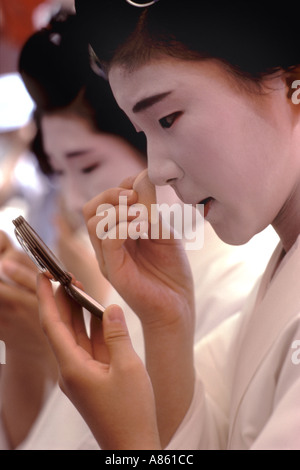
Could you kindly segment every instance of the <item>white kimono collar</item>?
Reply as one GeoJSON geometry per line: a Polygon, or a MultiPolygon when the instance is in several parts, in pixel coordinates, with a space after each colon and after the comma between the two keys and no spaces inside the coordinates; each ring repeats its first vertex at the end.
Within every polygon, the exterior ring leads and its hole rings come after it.
{"type": "Polygon", "coordinates": [[[294,282],[299,279],[300,273],[300,234],[295,243],[286,255],[281,259],[283,252],[282,243],[278,244],[262,278],[256,302],[253,310],[249,316],[244,336],[242,337],[240,350],[237,354],[238,358],[233,387],[234,395],[233,393],[230,413],[232,418],[231,421],[231,428],[229,434],[229,446],[234,433],[236,418],[244,396],[251,381],[261,363],[286,325],[300,310],[300,282],[294,282]]]}

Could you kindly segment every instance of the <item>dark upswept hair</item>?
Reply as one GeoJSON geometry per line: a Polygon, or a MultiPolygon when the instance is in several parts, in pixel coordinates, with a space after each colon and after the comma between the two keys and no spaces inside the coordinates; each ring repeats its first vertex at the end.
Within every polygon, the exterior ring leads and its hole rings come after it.
{"type": "Polygon", "coordinates": [[[200,1],[192,0],[159,0],[149,7],[139,8],[132,6],[124,0],[75,0],[76,12],[81,24],[80,28],[81,34],[86,34],[105,71],[113,63],[118,63],[131,69],[142,64],[161,53],[187,60],[211,58],[215,58],[230,66],[231,70],[241,76],[258,82],[263,76],[278,70],[288,70],[297,66],[300,62],[299,26],[297,22],[297,15],[290,10],[288,6],[280,2],[262,0],[242,1],[225,1],[218,3],[207,0],[200,1]]]}
{"type": "Polygon", "coordinates": [[[77,15],[62,11],[51,20],[48,26],[36,32],[27,40],[22,49],[19,58],[19,71],[27,89],[36,105],[34,117],[37,127],[37,133],[32,145],[32,149],[38,160],[43,172],[50,175],[52,171],[48,158],[43,149],[43,145],[40,122],[43,115],[67,111],[82,117],[88,121],[94,131],[111,134],[121,137],[138,150],[142,157],[146,158],[146,143],[145,138],[142,134],[138,134],[125,114],[117,105],[107,80],[95,73],[91,68],[90,59],[89,44],[85,34],[79,31],[77,15]]]}

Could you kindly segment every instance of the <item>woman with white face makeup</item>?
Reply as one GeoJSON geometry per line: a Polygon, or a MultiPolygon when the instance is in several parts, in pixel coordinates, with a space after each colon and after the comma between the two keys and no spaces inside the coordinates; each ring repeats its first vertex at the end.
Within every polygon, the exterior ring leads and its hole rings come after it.
{"type": "MultiPolygon", "coordinates": [[[[300,331],[299,256],[300,208],[300,137],[297,87],[300,61],[295,17],[281,5],[232,2],[220,5],[172,0],[152,1],[147,8],[138,8],[137,2],[76,0],[76,10],[84,28],[88,25],[90,43],[108,76],[115,97],[138,131],[144,132],[147,138],[149,176],[154,184],[170,184],[185,203],[203,203],[206,218],[222,240],[234,244],[244,243],[271,223],[281,239],[260,283],[253,292],[240,315],[232,317],[193,349],[194,306],[192,282],[183,256],[175,240],[99,240],[96,235],[95,205],[106,202],[118,206],[119,188],[107,191],[85,207],[85,215],[91,237],[101,268],[139,316],[143,324],[145,338],[147,373],[132,351],[121,311],[115,307],[108,308],[103,320],[104,338],[110,357],[109,368],[104,370],[102,357],[91,352],[74,331],[67,330],[62,315],[71,315],[59,301],[55,303],[46,280],[40,279],[39,292],[42,321],[57,356],[63,377],[64,390],[85,417],[98,441],[108,448],[139,449],[166,447],[180,449],[299,449],[300,419],[299,413],[300,397],[299,346],[300,331]],[[69,372],[70,355],[79,369],[69,372]],[[124,273],[130,274],[131,285],[125,286],[124,273]],[[120,426],[116,426],[116,409],[120,426]],[[64,349],[67,343],[69,357],[64,349]]],[[[136,194],[129,185],[125,189],[131,204],[136,201],[136,194]]]]}

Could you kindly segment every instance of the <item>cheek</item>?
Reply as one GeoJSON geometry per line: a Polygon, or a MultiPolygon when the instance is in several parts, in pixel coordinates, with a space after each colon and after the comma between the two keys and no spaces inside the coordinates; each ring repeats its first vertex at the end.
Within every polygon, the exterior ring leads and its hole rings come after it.
{"type": "MultiPolygon", "coordinates": [[[[181,128],[173,142],[171,151],[178,165],[183,168],[185,174],[193,179],[199,180],[199,183],[204,184],[205,182],[222,176],[227,165],[225,153],[225,143],[217,128],[213,126],[203,125],[202,126],[194,125],[185,126],[181,128]]],[[[227,148],[228,146],[228,140],[226,139],[227,148]]]]}
{"type": "Polygon", "coordinates": [[[81,187],[84,187],[84,191],[86,199],[89,200],[93,198],[102,192],[106,191],[106,190],[119,185],[120,182],[123,178],[123,173],[119,176],[118,165],[108,165],[104,164],[98,169],[87,175],[83,175],[81,179],[81,187]]]}
{"type": "Polygon", "coordinates": [[[124,156],[123,158],[122,153],[116,157],[118,158],[112,158],[102,166],[102,169],[98,173],[98,188],[100,188],[101,192],[111,188],[119,186],[122,181],[126,178],[138,174],[147,165],[132,156],[124,156]]]}
{"type": "Polygon", "coordinates": [[[264,192],[268,192],[271,178],[268,159],[274,158],[274,148],[266,154],[265,134],[268,130],[261,128],[251,129],[230,123],[223,122],[221,127],[216,120],[216,126],[206,121],[200,128],[194,126],[184,130],[181,139],[184,144],[173,149],[177,154],[178,162],[182,165],[188,178],[194,182],[196,187],[214,197],[224,204],[230,205],[232,212],[238,209],[235,201],[239,200],[239,206],[244,206],[244,211],[250,205],[260,204],[264,192]]]}
{"type": "Polygon", "coordinates": [[[103,180],[103,174],[101,171],[97,170],[87,175],[83,175],[82,181],[83,181],[84,186],[85,190],[84,190],[86,202],[96,196],[105,189],[103,189],[105,183],[103,180]]]}
{"type": "Polygon", "coordinates": [[[70,205],[78,206],[83,205],[99,193],[95,189],[96,182],[92,175],[85,175],[77,172],[70,177],[65,179],[61,178],[61,186],[64,196],[68,200],[70,205]]]}

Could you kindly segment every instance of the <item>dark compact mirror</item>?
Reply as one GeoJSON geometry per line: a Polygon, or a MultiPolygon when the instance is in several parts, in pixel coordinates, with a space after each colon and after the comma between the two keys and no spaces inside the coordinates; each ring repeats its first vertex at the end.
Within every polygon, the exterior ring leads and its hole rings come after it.
{"type": "Polygon", "coordinates": [[[101,319],[105,308],[94,299],[72,283],[72,277],[65,269],[62,264],[25,219],[21,216],[20,216],[12,221],[15,226],[15,234],[18,241],[24,250],[36,265],[40,271],[50,273],[50,276],[64,287],[67,293],[83,307],[91,313],[101,319]]]}

